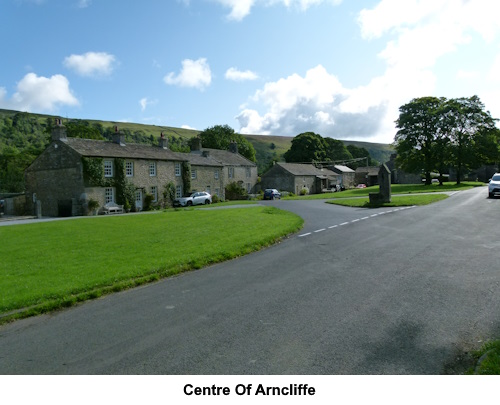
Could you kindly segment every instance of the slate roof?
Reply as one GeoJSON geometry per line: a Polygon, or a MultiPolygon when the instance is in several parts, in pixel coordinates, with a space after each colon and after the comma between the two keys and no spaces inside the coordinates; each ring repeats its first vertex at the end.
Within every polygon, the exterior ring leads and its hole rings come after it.
{"type": "Polygon", "coordinates": [[[366,173],[370,176],[378,176],[378,172],[379,174],[380,167],[376,166],[369,166],[367,167],[359,167],[356,169],[356,173],[366,173]]]}
{"type": "Polygon", "coordinates": [[[207,151],[209,153],[209,157],[214,159],[219,162],[225,165],[232,166],[256,166],[256,163],[249,160],[238,153],[234,153],[230,151],[207,148],[202,148],[201,151],[191,152],[191,155],[200,155],[203,151],[207,151]]]}
{"type": "Polygon", "coordinates": [[[149,145],[137,144],[126,144],[122,145],[109,141],[94,140],[77,138],[67,138],[66,144],[71,148],[81,155],[87,157],[102,157],[140,159],[166,160],[175,161],[188,161],[186,154],[177,153],[170,150],[149,145]]]}
{"type": "Polygon", "coordinates": [[[330,170],[326,169],[317,169],[314,165],[310,164],[290,163],[283,163],[277,162],[276,164],[280,166],[287,171],[292,174],[296,176],[316,176],[320,177],[325,176],[337,176],[337,174],[330,170]]]}
{"type": "Polygon", "coordinates": [[[343,173],[354,173],[355,171],[348,167],[343,165],[335,165],[334,168],[343,173]]]}
{"type": "Polygon", "coordinates": [[[182,156],[192,164],[190,165],[201,166],[206,166],[223,167],[222,163],[211,156],[206,157],[199,154],[187,153],[183,153],[182,156]]]}

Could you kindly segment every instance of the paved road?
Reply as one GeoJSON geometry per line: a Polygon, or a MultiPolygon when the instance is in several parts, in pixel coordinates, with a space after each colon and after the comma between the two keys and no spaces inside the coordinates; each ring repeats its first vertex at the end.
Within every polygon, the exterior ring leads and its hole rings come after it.
{"type": "Polygon", "coordinates": [[[460,358],[464,352],[479,346],[486,339],[500,336],[500,231],[498,224],[500,201],[487,199],[485,188],[456,193],[447,200],[428,206],[394,211],[390,209],[366,210],[334,206],[317,201],[273,201],[267,203],[300,213],[306,220],[304,230],[277,245],[242,258],[97,300],[54,314],[20,321],[0,327],[0,374],[402,374],[436,374],[460,370],[460,358]]]}

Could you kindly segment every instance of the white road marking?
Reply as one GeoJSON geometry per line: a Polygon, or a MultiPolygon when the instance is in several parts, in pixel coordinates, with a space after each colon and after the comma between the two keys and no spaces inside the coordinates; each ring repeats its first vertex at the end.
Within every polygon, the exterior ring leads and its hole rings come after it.
{"type": "MultiPolygon", "coordinates": [[[[336,228],[340,226],[344,226],[349,224],[376,217],[380,215],[382,215],[408,209],[414,208],[417,206],[413,206],[403,207],[394,209],[389,211],[386,211],[374,214],[353,220],[349,222],[344,222],[340,224],[336,225],[329,226],[328,229],[332,229],[336,228]]],[[[321,232],[326,231],[326,228],[322,228],[311,232],[305,233],[297,236],[299,237],[303,237],[308,236],[313,234],[311,233],[317,233],[321,232]]]]}

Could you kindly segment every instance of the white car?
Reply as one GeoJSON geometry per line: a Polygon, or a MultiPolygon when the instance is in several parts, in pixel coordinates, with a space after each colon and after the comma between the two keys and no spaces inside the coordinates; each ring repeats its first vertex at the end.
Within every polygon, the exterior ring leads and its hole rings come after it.
{"type": "Polygon", "coordinates": [[[488,186],[488,193],[490,199],[496,195],[500,195],[500,173],[495,173],[491,179],[490,180],[488,186]]]}
{"type": "Polygon", "coordinates": [[[190,206],[204,204],[212,204],[212,199],[210,194],[206,192],[194,192],[188,197],[178,198],[174,200],[174,207],[183,206],[190,206]]]}

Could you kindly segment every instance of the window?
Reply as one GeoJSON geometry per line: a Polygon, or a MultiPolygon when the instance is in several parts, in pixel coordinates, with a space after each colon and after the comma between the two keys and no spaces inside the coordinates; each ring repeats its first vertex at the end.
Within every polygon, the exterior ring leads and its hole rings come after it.
{"type": "Polygon", "coordinates": [[[192,169],[191,174],[191,179],[196,179],[197,177],[197,173],[196,169],[192,169]]]}
{"type": "Polygon", "coordinates": [[[177,187],[176,185],[176,198],[181,198],[182,196],[182,186],[178,185],[177,187]]]}
{"type": "Polygon", "coordinates": [[[153,201],[156,202],[158,199],[157,187],[156,186],[152,186],[151,189],[151,193],[153,197],[153,201]]]}
{"type": "Polygon", "coordinates": [[[230,179],[234,177],[234,167],[229,167],[228,170],[228,178],[230,178],[230,179]]]}
{"type": "Polygon", "coordinates": [[[181,176],[181,164],[179,163],[175,163],[175,176],[181,176]]]}
{"type": "Polygon", "coordinates": [[[105,188],[105,202],[106,204],[112,202],[114,202],[114,189],[112,188],[105,188]]]}
{"type": "Polygon", "coordinates": [[[247,183],[247,193],[251,193],[251,192],[252,186],[251,188],[251,183],[247,183]]]}
{"type": "Polygon", "coordinates": [[[104,163],[104,176],[107,177],[113,177],[113,161],[109,160],[105,160],[104,163]]]}
{"type": "Polygon", "coordinates": [[[219,178],[219,170],[215,170],[214,173],[214,177],[217,181],[219,178]]]}
{"type": "Polygon", "coordinates": [[[205,191],[210,194],[211,194],[211,188],[209,185],[207,186],[205,191]]]}
{"type": "Polygon", "coordinates": [[[134,167],[133,162],[129,162],[127,161],[125,165],[126,177],[133,177],[134,171],[134,167]]]}
{"type": "Polygon", "coordinates": [[[217,188],[215,190],[215,195],[216,195],[220,197],[220,190],[221,189],[217,188]]]}
{"type": "Polygon", "coordinates": [[[150,162],[149,165],[149,172],[150,176],[156,176],[156,162],[150,162]]]}
{"type": "Polygon", "coordinates": [[[249,178],[251,177],[251,168],[248,168],[247,166],[246,171],[246,177],[249,178]]]}

